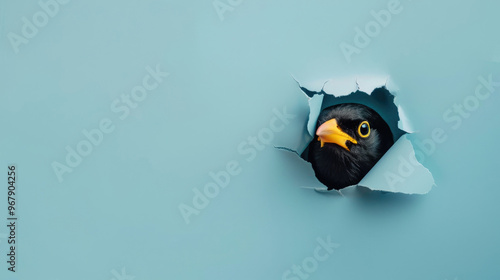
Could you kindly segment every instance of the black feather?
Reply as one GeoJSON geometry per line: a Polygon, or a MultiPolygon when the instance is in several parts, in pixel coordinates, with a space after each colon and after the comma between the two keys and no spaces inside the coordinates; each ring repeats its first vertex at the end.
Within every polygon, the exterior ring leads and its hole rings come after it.
{"type": "Polygon", "coordinates": [[[364,105],[352,103],[346,103],[325,108],[319,115],[316,129],[325,122],[334,118],[336,119],[339,127],[357,141],[357,145],[348,141],[347,145],[349,151],[333,143],[325,143],[322,148],[316,136],[309,145],[308,160],[311,163],[317,177],[321,182],[327,186],[329,190],[334,189],[338,190],[358,183],[394,143],[392,132],[387,124],[377,112],[370,108],[364,105]],[[358,135],[358,125],[364,121],[368,121],[370,125],[371,131],[369,136],[365,138],[358,135]]]}

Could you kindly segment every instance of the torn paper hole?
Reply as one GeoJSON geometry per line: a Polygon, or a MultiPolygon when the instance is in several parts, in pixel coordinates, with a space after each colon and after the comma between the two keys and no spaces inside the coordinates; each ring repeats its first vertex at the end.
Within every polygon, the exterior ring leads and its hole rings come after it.
{"type": "MultiPolygon", "coordinates": [[[[315,83],[306,87],[299,84],[300,89],[304,92],[308,100],[310,111],[304,134],[299,138],[304,140],[294,149],[289,147],[283,149],[297,153],[303,160],[308,161],[309,143],[316,137],[317,121],[322,110],[331,106],[346,103],[355,103],[364,105],[376,111],[384,120],[388,124],[393,136],[394,143],[382,157],[358,183],[347,187],[362,186],[374,191],[379,191],[410,194],[424,194],[430,191],[434,183],[433,175],[415,158],[415,151],[411,142],[406,135],[414,131],[410,121],[405,113],[404,106],[397,103],[395,94],[397,90],[396,86],[390,82],[387,77],[378,77],[370,76],[330,80],[325,83],[315,83]]],[[[323,186],[320,190],[327,190],[318,180],[318,186],[323,186]]],[[[311,164],[307,165],[312,168],[311,164]]]]}

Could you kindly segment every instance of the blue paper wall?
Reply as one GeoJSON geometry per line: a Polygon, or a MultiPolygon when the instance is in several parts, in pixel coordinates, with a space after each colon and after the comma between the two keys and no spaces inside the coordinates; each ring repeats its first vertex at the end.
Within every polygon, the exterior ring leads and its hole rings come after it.
{"type": "Polygon", "coordinates": [[[499,205],[497,118],[500,101],[500,45],[497,1],[247,1],[241,0],[199,1],[0,1],[1,166],[0,211],[0,279],[149,279],[496,279],[500,278],[499,205]],[[313,185],[312,171],[306,171],[293,155],[273,149],[273,145],[296,143],[307,119],[308,107],[292,75],[304,83],[372,73],[388,74],[400,89],[398,97],[407,107],[407,114],[418,132],[413,137],[438,184],[428,195],[414,196],[358,191],[346,196],[324,195],[300,187],[313,185]],[[10,240],[7,171],[12,164],[16,169],[15,272],[9,271],[10,240]],[[439,144],[432,139],[435,128],[444,130],[447,136],[439,144]]]}

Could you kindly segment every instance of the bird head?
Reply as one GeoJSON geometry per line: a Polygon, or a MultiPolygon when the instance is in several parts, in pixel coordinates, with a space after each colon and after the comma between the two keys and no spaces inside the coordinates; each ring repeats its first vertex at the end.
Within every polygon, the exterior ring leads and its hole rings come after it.
{"type": "Polygon", "coordinates": [[[317,178],[330,189],[340,189],[359,182],[393,144],[393,135],[390,128],[380,115],[372,109],[364,105],[353,103],[346,103],[336,105],[323,109],[318,118],[316,136],[309,146],[308,161],[311,162],[317,178]]]}
{"type": "Polygon", "coordinates": [[[347,103],[329,107],[323,110],[318,119],[318,127],[316,133],[317,139],[320,143],[321,150],[336,150],[337,152],[348,153],[356,157],[378,157],[386,151],[393,143],[393,137],[390,129],[381,116],[372,109],[364,105],[351,103],[347,103]]]}

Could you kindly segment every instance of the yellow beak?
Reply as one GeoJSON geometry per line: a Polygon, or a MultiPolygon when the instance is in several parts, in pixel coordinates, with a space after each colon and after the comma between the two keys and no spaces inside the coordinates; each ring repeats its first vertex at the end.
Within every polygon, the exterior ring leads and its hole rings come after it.
{"type": "Polygon", "coordinates": [[[344,148],[349,151],[349,149],[346,145],[347,140],[357,145],[357,141],[350,136],[348,134],[341,130],[337,123],[336,119],[332,119],[325,122],[316,130],[316,135],[318,135],[318,139],[321,143],[321,147],[323,147],[325,143],[333,143],[338,145],[344,148]]]}

